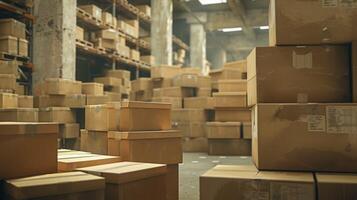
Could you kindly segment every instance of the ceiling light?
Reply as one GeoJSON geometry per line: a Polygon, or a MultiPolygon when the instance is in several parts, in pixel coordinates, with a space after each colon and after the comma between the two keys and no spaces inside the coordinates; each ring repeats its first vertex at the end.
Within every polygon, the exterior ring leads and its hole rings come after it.
{"type": "Polygon", "coordinates": [[[227,0],[199,0],[199,1],[202,5],[206,5],[215,4],[227,3],[227,0]]]}
{"type": "Polygon", "coordinates": [[[232,28],[227,28],[219,29],[219,31],[226,32],[236,32],[244,30],[241,28],[243,27],[234,27],[232,28]]]}
{"type": "Polygon", "coordinates": [[[269,28],[269,26],[260,26],[259,29],[262,30],[268,30],[269,28]]]}

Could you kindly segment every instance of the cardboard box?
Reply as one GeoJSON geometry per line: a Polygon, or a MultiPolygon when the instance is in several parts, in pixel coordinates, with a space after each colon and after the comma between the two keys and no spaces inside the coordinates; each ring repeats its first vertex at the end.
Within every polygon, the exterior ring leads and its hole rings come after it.
{"type": "Polygon", "coordinates": [[[180,121],[182,122],[175,122],[174,125],[175,126],[174,129],[176,130],[180,130],[182,133],[184,137],[192,138],[205,137],[206,135],[206,130],[205,123],[203,122],[192,122],[186,121],[188,122],[184,122],[180,121]]]}
{"type": "Polygon", "coordinates": [[[17,79],[19,76],[18,70],[19,62],[15,60],[10,61],[0,60],[0,74],[16,75],[15,76],[17,79]]]}
{"type": "Polygon", "coordinates": [[[139,11],[149,17],[151,17],[151,7],[147,5],[138,5],[136,6],[139,10],[139,11]]]}
{"type": "Polygon", "coordinates": [[[253,138],[252,142],[253,152],[253,159],[258,169],[263,170],[323,171],[340,172],[356,172],[357,166],[357,153],[354,148],[357,137],[356,133],[357,129],[356,118],[357,104],[259,104],[253,108],[253,138]]]}
{"type": "Polygon", "coordinates": [[[351,102],[351,92],[349,50],[347,46],[340,45],[338,46],[320,46],[298,47],[258,47],[254,49],[248,57],[248,105],[252,106],[258,103],[294,103],[319,102],[324,103],[333,102],[351,102]]]}
{"type": "Polygon", "coordinates": [[[152,102],[153,102],[170,103],[171,105],[171,109],[175,109],[184,107],[183,106],[183,103],[182,98],[176,97],[154,97],[156,98],[152,98],[152,102]]]}
{"type": "Polygon", "coordinates": [[[212,88],[198,88],[197,91],[197,97],[211,97],[212,95],[212,88]]]}
{"type": "Polygon", "coordinates": [[[141,102],[137,102],[131,101],[133,102],[122,102],[120,110],[120,120],[119,131],[148,131],[167,130],[171,129],[171,105],[166,103],[141,102]]]}
{"type": "Polygon", "coordinates": [[[152,82],[151,78],[139,78],[137,79],[132,81],[131,87],[133,92],[149,90],[152,90],[153,88],[152,82]]]}
{"type": "Polygon", "coordinates": [[[104,95],[104,85],[100,83],[96,83],[92,82],[93,83],[82,83],[82,94],[89,95],[97,96],[101,96],[104,95]]]}
{"type": "Polygon", "coordinates": [[[18,53],[16,53],[20,56],[28,57],[28,53],[29,43],[27,40],[23,39],[18,39],[18,53]]]}
{"type": "Polygon", "coordinates": [[[225,108],[216,108],[215,111],[215,121],[228,122],[250,122],[251,120],[251,110],[248,108],[225,108]]]}
{"type": "Polygon", "coordinates": [[[151,65],[151,66],[155,64],[155,57],[150,55],[144,56],[141,55],[140,58],[141,61],[150,65],[151,65]]]}
{"type": "Polygon", "coordinates": [[[334,44],[347,43],[357,39],[357,28],[354,26],[357,15],[354,9],[356,6],[356,2],[346,1],[316,1],[282,0],[274,0],[270,2],[269,19],[269,42],[271,46],[278,45],[297,45],[320,44],[334,44]]]}
{"type": "Polygon", "coordinates": [[[105,86],[120,86],[122,83],[122,79],[115,78],[111,77],[96,77],[98,78],[94,78],[94,82],[100,83],[104,85],[105,86]]]}
{"type": "Polygon", "coordinates": [[[85,11],[91,15],[98,20],[101,20],[102,18],[102,9],[101,9],[93,4],[89,5],[83,5],[77,6],[81,9],[85,11]]]}
{"type": "Polygon", "coordinates": [[[76,81],[64,79],[54,78],[47,78],[44,85],[45,93],[43,94],[52,95],[64,95],[81,94],[82,90],[82,85],[80,81],[76,81]]]}
{"type": "Polygon", "coordinates": [[[4,36],[7,35],[18,38],[25,39],[26,39],[26,25],[23,23],[14,19],[10,18],[6,19],[1,19],[0,22],[0,35],[4,36]]]}
{"type": "Polygon", "coordinates": [[[43,108],[50,107],[61,107],[78,108],[82,108],[85,106],[86,102],[86,96],[81,94],[77,95],[43,95],[35,97],[35,102],[34,100],[35,107],[43,108]]]}
{"type": "Polygon", "coordinates": [[[243,72],[247,72],[247,61],[245,60],[237,60],[239,61],[228,62],[223,65],[224,70],[225,69],[228,69],[239,70],[243,72]]]}
{"type": "Polygon", "coordinates": [[[96,105],[105,104],[109,102],[109,96],[105,95],[100,96],[86,95],[86,105],[96,105]]]}
{"type": "Polygon", "coordinates": [[[222,93],[224,92],[220,92],[218,93],[213,93],[213,95],[215,103],[215,107],[218,108],[222,107],[237,108],[242,108],[247,107],[247,93],[245,92],[228,92],[222,93]]]}
{"type": "Polygon", "coordinates": [[[234,199],[238,200],[249,199],[262,199],[272,197],[279,199],[292,198],[298,200],[314,200],[316,191],[315,192],[314,179],[312,173],[280,172],[259,172],[251,166],[241,166],[243,165],[229,166],[217,165],[217,166],[200,176],[200,200],[229,199],[234,199]]]}
{"type": "Polygon", "coordinates": [[[318,190],[318,200],[331,200],[338,199],[345,200],[354,199],[357,195],[357,179],[356,174],[330,173],[317,173],[315,174],[316,178],[316,183],[318,190]]]}
{"type": "Polygon", "coordinates": [[[119,122],[121,121],[120,114],[120,108],[119,104],[116,104],[112,103],[114,104],[98,105],[90,105],[85,107],[85,127],[87,130],[98,131],[100,131],[119,130],[119,122]]]}
{"type": "Polygon", "coordinates": [[[191,97],[189,98],[184,98],[184,108],[190,108],[207,109],[214,109],[215,103],[215,99],[212,97],[191,97]]]}
{"type": "Polygon", "coordinates": [[[108,70],[107,72],[106,70],[106,75],[107,77],[111,77],[121,79],[126,79],[130,80],[130,71],[124,70],[108,70]]]}
{"type": "Polygon", "coordinates": [[[239,79],[246,79],[246,72],[245,74],[242,70],[236,69],[219,69],[215,70],[211,70],[209,73],[210,76],[212,81],[224,80],[239,79]]]}
{"type": "Polygon", "coordinates": [[[122,100],[122,95],[117,93],[111,92],[106,92],[105,90],[104,95],[107,96],[108,96],[109,100],[109,102],[118,102],[122,100]]]}
{"type": "Polygon", "coordinates": [[[166,200],[166,176],[167,170],[165,165],[157,164],[140,163],[126,162],[117,163],[95,166],[91,167],[81,168],[80,170],[84,172],[101,176],[105,178],[106,184],[105,188],[106,192],[105,199],[110,200],[115,200],[120,198],[118,197],[125,197],[125,199],[131,199],[160,200],[166,200]]]}
{"type": "Polygon", "coordinates": [[[218,83],[218,88],[219,92],[247,92],[247,80],[219,80],[218,83]]]}
{"type": "Polygon", "coordinates": [[[4,184],[5,195],[7,199],[12,199],[16,200],[25,199],[87,199],[89,200],[104,199],[105,180],[101,177],[95,176],[81,172],[69,172],[65,173],[57,173],[35,176],[19,179],[8,180],[4,184]]]}
{"type": "Polygon", "coordinates": [[[63,150],[58,150],[58,171],[61,172],[66,172],[73,171],[79,168],[89,167],[99,165],[108,164],[113,163],[120,162],[120,158],[116,156],[111,156],[94,154],[87,152],[76,151],[72,150],[62,149],[63,150]]]}
{"type": "Polygon", "coordinates": [[[25,95],[25,86],[24,85],[16,84],[15,82],[15,93],[19,95],[25,95]]]}
{"type": "Polygon", "coordinates": [[[238,139],[242,138],[242,124],[239,122],[208,122],[206,123],[207,127],[206,135],[208,139],[238,139]]]}
{"type": "Polygon", "coordinates": [[[139,61],[140,59],[140,52],[134,49],[130,49],[130,57],[131,59],[139,61]]]}
{"type": "Polygon", "coordinates": [[[182,149],[183,147],[183,152],[201,152],[206,153],[208,149],[208,141],[206,137],[192,138],[185,137],[184,139],[183,137],[182,149]]]}
{"type": "Polygon", "coordinates": [[[39,116],[39,121],[42,122],[48,122],[67,123],[75,123],[76,121],[76,115],[75,111],[71,110],[70,108],[62,107],[51,107],[49,108],[44,108],[40,109],[39,116]]]}
{"type": "Polygon", "coordinates": [[[84,151],[90,152],[95,154],[108,155],[108,131],[93,131],[89,130],[91,131],[81,131],[81,141],[80,147],[81,145],[81,150],[84,151]]]}
{"type": "Polygon", "coordinates": [[[79,124],[75,123],[68,123],[64,124],[60,124],[59,127],[59,138],[63,138],[67,139],[72,138],[79,138],[80,134],[80,129],[79,124]]]}
{"type": "Polygon", "coordinates": [[[179,75],[174,77],[172,81],[174,87],[191,87],[195,88],[199,87],[199,79],[197,75],[193,74],[181,74],[179,75]]]}
{"type": "Polygon", "coordinates": [[[357,40],[352,43],[352,79],[353,101],[357,103],[357,40]]]}
{"type": "Polygon", "coordinates": [[[157,88],[153,89],[153,96],[156,97],[178,97],[182,98],[187,97],[191,97],[195,96],[195,92],[196,90],[195,88],[191,88],[173,87],[168,87],[166,88],[157,88]]]}
{"type": "Polygon", "coordinates": [[[181,68],[176,66],[160,66],[158,67],[152,67],[151,70],[151,77],[152,79],[159,78],[172,78],[176,76],[181,73],[181,68]]]}
{"type": "Polygon", "coordinates": [[[226,155],[247,156],[251,156],[251,150],[252,148],[251,144],[251,140],[243,139],[208,139],[208,154],[211,155],[226,155]]]}
{"type": "Polygon", "coordinates": [[[171,113],[173,122],[204,122],[206,121],[208,117],[204,109],[172,109],[171,113]]]}
{"type": "Polygon", "coordinates": [[[151,90],[147,90],[143,91],[138,91],[134,93],[133,92],[131,93],[133,97],[131,100],[136,101],[145,101],[147,102],[152,101],[153,95],[153,91],[151,90]]]}
{"type": "Polygon", "coordinates": [[[198,76],[198,87],[201,88],[210,88],[211,86],[211,78],[208,76],[198,76]]]}
{"type": "Polygon", "coordinates": [[[252,139],[252,123],[250,122],[243,122],[242,125],[242,129],[243,133],[242,135],[243,137],[241,138],[246,139],[252,139]]]}
{"type": "Polygon", "coordinates": [[[49,173],[55,173],[57,170],[57,143],[58,125],[54,123],[30,123],[8,122],[0,122],[0,128],[1,132],[0,137],[0,162],[3,163],[0,168],[0,179],[10,179],[49,173]],[[18,167],[20,166],[27,166],[25,167],[18,167]]]}
{"type": "Polygon", "coordinates": [[[18,96],[17,94],[5,93],[0,93],[0,108],[17,108],[18,106],[18,96]]]}
{"type": "Polygon", "coordinates": [[[76,26],[76,39],[79,40],[84,41],[84,29],[78,26],[76,26]]]}
{"type": "Polygon", "coordinates": [[[17,38],[10,36],[1,36],[0,39],[0,52],[3,52],[8,54],[17,55],[18,53],[18,42],[17,38]]]}
{"type": "Polygon", "coordinates": [[[11,109],[0,109],[0,121],[3,122],[38,122],[39,120],[39,110],[36,108],[15,108],[11,109]]]}
{"type": "Polygon", "coordinates": [[[101,18],[104,24],[107,25],[112,26],[114,25],[113,20],[114,22],[113,17],[113,16],[112,14],[108,12],[103,12],[102,10],[102,16],[101,18]]]}
{"type": "Polygon", "coordinates": [[[116,140],[120,140],[120,156],[123,161],[147,162],[150,163],[173,164],[182,163],[182,135],[179,131],[173,130],[168,130],[166,131],[146,131],[124,132],[109,132],[109,134],[115,134],[114,136],[110,136],[110,138],[115,138],[116,140]]]}
{"type": "Polygon", "coordinates": [[[16,78],[15,75],[5,74],[0,74],[0,89],[9,90],[15,90],[17,86],[16,82],[16,78]]]}
{"type": "Polygon", "coordinates": [[[34,107],[34,103],[33,96],[30,96],[18,95],[17,102],[18,100],[18,107],[21,108],[32,108],[34,107]]]}

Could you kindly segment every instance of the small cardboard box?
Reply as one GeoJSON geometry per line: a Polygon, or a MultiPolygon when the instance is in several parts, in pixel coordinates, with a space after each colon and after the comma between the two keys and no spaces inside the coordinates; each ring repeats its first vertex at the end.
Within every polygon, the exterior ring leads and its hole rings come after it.
{"type": "Polygon", "coordinates": [[[80,133],[80,129],[79,124],[75,123],[68,123],[64,124],[60,124],[59,127],[59,138],[63,138],[67,139],[72,138],[79,138],[80,133]]]}
{"type": "Polygon", "coordinates": [[[39,114],[39,121],[42,122],[48,122],[67,123],[75,123],[76,121],[76,115],[75,111],[71,110],[70,108],[62,107],[52,107],[48,108],[41,108],[39,114]]]}
{"type": "Polygon", "coordinates": [[[77,199],[100,200],[104,200],[105,192],[104,194],[105,182],[104,178],[88,174],[81,172],[68,172],[66,173],[57,173],[35,176],[24,178],[5,181],[4,185],[5,195],[7,199],[19,200],[42,199],[77,199]]]}
{"type": "Polygon", "coordinates": [[[160,79],[156,78],[158,79],[152,79],[153,83],[153,88],[166,88],[174,86],[172,84],[172,78],[158,78],[160,79]]]}
{"type": "Polygon", "coordinates": [[[212,97],[191,97],[189,98],[184,98],[184,108],[189,108],[206,109],[214,109],[215,105],[215,99],[212,97]]]}
{"type": "Polygon", "coordinates": [[[214,81],[223,80],[240,79],[246,79],[246,73],[241,70],[237,69],[231,69],[227,68],[229,69],[223,69],[211,70],[209,74],[211,76],[211,80],[214,81]]]}
{"type": "Polygon", "coordinates": [[[180,130],[182,133],[184,137],[195,138],[201,137],[205,137],[206,136],[206,132],[205,123],[203,122],[191,122],[187,121],[189,122],[176,122],[175,125],[175,129],[180,130]]]}
{"type": "Polygon", "coordinates": [[[77,6],[81,9],[85,11],[91,15],[98,20],[101,20],[102,18],[102,9],[101,9],[93,4],[89,5],[85,5],[77,6]]]}
{"type": "Polygon", "coordinates": [[[120,120],[119,131],[148,131],[167,130],[171,129],[171,105],[167,103],[140,102],[136,102],[132,101],[133,102],[122,102],[120,112],[120,120]]]}
{"type": "Polygon", "coordinates": [[[124,70],[108,70],[107,72],[106,70],[106,75],[107,77],[111,77],[121,79],[125,79],[130,80],[130,71],[124,70]]]}
{"type": "Polygon", "coordinates": [[[174,87],[190,87],[195,88],[199,87],[199,80],[198,75],[192,74],[181,74],[179,75],[174,77],[172,81],[174,87]]]}
{"type": "Polygon", "coordinates": [[[153,91],[151,90],[147,90],[143,91],[138,91],[134,93],[133,92],[130,94],[134,97],[130,100],[135,101],[145,101],[147,102],[152,101],[153,95],[153,91]]]}
{"type": "Polygon", "coordinates": [[[165,88],[157,88],[153,89],[153,96],[156,97],[178,97],[182,98],[187,97],[194,97],[195,95],[196,90],[195,88],[191,88],[173,87],[169,87],[165,88]]]}
{"type": "Polygon", "coordinates": [[[174,109],[181,108],[183,107],[183,103],[182,98],[176,97],[154,97],[156,98],[152,98],[152,102],[153,102],[170,103],[171,104],[171,108],[174,109]]]}
{"type": "Polygon", "coordinates": [[[82,83],[82,94],[89,95],[97,96],[101,96],[104,95],[104,85],[100,83],[96,83],[92,82],[93,83],[82,83]]]}
{"type": "Polygon", "coordinates": [[[120,162],[120,157],[115,156],[111,156],[94,154],[87,152],[76,151],[72,150],[62,149],[58,151],[58,171],[61,172],[68,172],[73,171],[79,168],[89,167],[99,165],[108,164],[113,163],[120,162]]]}
{"type": "Polygon", "coordinates": [[[29,42],[27,40],[23,39],[18,39],[18,55],[26,57],[28,57],[28,52],[29,42]]]}
{"type": "Polygon", "coordinates": [[[122,119],[120,117],[120,107],[118,103],[110,103],[112,104],[100,105],[90,105],[85,107],[85,126],[87,130],[98,131],[100,131],[119,130],[119,123],[122,119]]]}
{"type": "Polygon", "coordinates": [[[0,109],[0,121],[5,122],[38,122],[39,120],[39,110],[36,108],[15,108],[11,109],[0,109]]]}
{"type": "Polygon", "coordinates": [[[18,39],[14,37],[10,36],[1,36],[0,39],[0,52],[2,52],[14,55],[18,55],[18,39]]]}
{"type": "Polygon", "coordinates": [[[7,93],[0,93],[0,108],[17,108],[18,106],[18,96],[17,94],[7,93]]]}
{"type": "Polygon", "coordinates": [[[105,86],[118,86],[122,85],[122,79],[115,78],[111,77],[96,77],[98,78],[94,78],[94,82],[103,84],[105,86]]]}
{"type": "Polygon", "coordinates": [[[171,112],[173,122],[204,122],[206,121],[208,117],[207,114],[204,109],[173,109],[171,112]]]}
{"type": "Polygon", "coordinates": [[[81,142],[80,146],[82,151],[87,151],[92,153],[104,155],[108,155],[108,131],[89,131],[85,130],[87,131],[81,131],[81,142]]]}
{"type": "Polygon", "coordinates": [[[243,139],[252,139],[252,123],[250,122],[244,122],[242,123],[243,139]]]}
{"type": "Polygon", "coordinates": [[[152,90],[153,88],[152,82],[151,78],[139,78],[137,79],[132,81],[131,84],[131,88],[133,92],[149,90],[152,90]]]}
{"type": "Polygon", "coordinates": [[[58,125],[54,123],[38,123],[0,122],[0,128],[1,132],[0,137],[0,162],[3,163],[0,168],[0,179],[10,179],[49,173],[55,173],[57,170],[57,145],[58,125]]]}
{"type": "Polygon", "coordinates": [[[0,89],[11,90],[16,90],[17,86],[16,81],[16,76],[11,74],[12,75],[8,74],[0,74],[0,89]]]}
{"type": "Polygon", "coordinates": [[[181,68],[176,66],[160,66],[158,67],[152,67],[151,70],[151,77],[152,79],[159,78],[172,78],[176,76],[181,73],[181,68]]]}
{"type": "Polygon", "coordinates": [[[269,40],[270,46],[283,45],[308,45],[331,44],[341,44],[350,42],[357,39],[357,29],[355,25],[357,14],[354,9],[356,6],[356,1],[320,1],[278,0],[270,1],[269,20],[269,40]]]}
{"type": "Polygon", "coordinates": [[[113,23],[114,19],[113,21],[113,16],[112,14],[108,12],[103,12],[102,10],[102,18],[101,18],[104,24],[107,25],[113,26],[114,25],[113,23]]]}
{"type": "Polygon", "coordinates": [[[239,70],[243,72],[247,72],[247,61],[245,60],[237,60],[239,61],[228,62],[223,65],[223,68],[228,69],[230,69],[239,70]]]}
{"type": "Polygon", "coordinates": [[[19,64],[19,62],[15,60],[11,61],[0,60],[0,74],[4,74],[13,75],[18,78],[19,76],[18,68],[19,64]]]}
{"type": "Polygon", "coordinates": [[[82,85],[80,81],[76,81],[64,79],[54,78],[49,78],[45,80],[45,86],[44,84],[45,93],[43,94],[52,95],[62,95],[81,94],[82,92],[82,85]]]}
{"type": "Polygon", "coordinates": [[[239,122],[208,122],[206,123],[207,127],[206,135],[208,139],[238,139],[242,138],[242,124],[239,122]]]}
{"type": "Polygon", "coordinates": [[[340,173],[317,173],[315,174],[316,178],[316,183],[318,190],[318,200],[333,200],[337,199],[344,200],[354,199],[357,195],[357,178],[356,174],[340,173]]]}
{"type": "Polygon", "coordinates": [[[218,83],[218,88],[219,92],[247,92],[247,81],[245,80],[219,80],[218,83]]]}
{"type": "Polygon", "coordinates": [[[118,163],[115,163],[84,168],[78,169],[84,172],[101,176],[105,178],[106,184],[105,188],[106,192],[105,200],[116,200],[120,197],[125,197],[125,199],[129,199],[162,200],[166,200],[166,194],[167,189],[166,178],[167,170],[165,165],[159,164],[138,163],[130,162],[122,162],[118,163]]]}
{"type": "Polygon", "coordinates": [[[81,41],[85,40],[84,39],[84,29],[78,26],[76,26],[76,39],[80,40],[81,41]]]}
{"type": "Polygon", "coordinates": [[[206,137],[192,138],[185,137],[184,139],[183,137],[183,145],[182,143],[183,152],[199,152],[206,153],[208,149],[208,141],[206,137]]]}
{"type": "Polygon", "coordinates": [[[103,41],[107,40],[108,41],[112,41],[113,43],[118,42],[119,38],[119,34],[118,34],[117,30],[113,29],[106,29],[98,31],[96,35],[97,35],[98,38],[102,38],[103,41]]]}
{"type": "Polygon", "coordinates": [[[306,102],[336,103],[351,102],[351,88],[349,48],[345,45],[337,45],[333,46],[323,46],[293,47],[289,46],[279,47],[258,47],[253,50],[248,57],[247,61],[248,65],[248,105],[252,106],[258,103],[308,103],[306,102]]]}
{"type": "Polygon", "coordinates": [[[108,96],[109,100],[109,102],[118,102],[122,100],[122,95],[118,93],[113,92],[109,92],[105,91],[104,94],[106,96],[108,96]]]}
{"type": "Polygon", "coordinates": [[[182,135],[179,131],[173,130],[169,130],[165,131],[146,131],[124,132],[109,132],[109,134],[115,134],[109,138],[115,138],[116,140],[120,140],[120,156],[123,161],[147,162],[150,163],[175,164],[182,163],[182,135]]]}
{"type": "Polygon", "coordinates": [[[357,172],[357,151],[354,147],[357,143],[357,114],[357,104],[340,103],[342,104],[259,104],[253,108],[252,120],[253,128],[252,138],[253,160],[259,170],[279,170],[333,172],[357,172]]]}
{"type": "Polygon", "coordinates": [[[100,96],[86,95],[86,105],[96,105],[105,104],[109,102],[109,96],[105,95],[100,96]]]}
{"type": "Polygon", "coordinates": [[[215,121],[228,122],[250,122],[251,120],[251,110],[248,108],[233,108],[235,109],[229,108],[216,108],[215,111],[215,121]]]}
{"type": "Polygon", "coordinates": [[[241,139],[208,139],[208,154],[211,155],[226,155],[247,156],[251,156],[251,148],[252,150],[251,144],[251,140],[241,139]]]}
{"type": "Polygon", "coordinates": [[[26,39],[26,25],[23,23],[14,19],[10,18],[6,19],[1,19],[0,22],[0,35],[4,36],[7,35],[12,36],[17,38],[26,39]]]}
{"type": "Polygon", "coordinates": [[[242,108],[247,107],[247,92],[228,92],[222,93],[224,92],[221,92],[217,93],[213,93],[213,96],[215,100],[215,107],[218,108],[222,107],[237,108],[242,108]]]}
{"type": "Polygon", "coordinates": [[[211,97],[212,95],[212,88],[208,87],[210,88],[198,88],[197,91],[197,97],[211,97]]]}
{"type": "Polygon", "coordinates": [[[249,165],[231,165],[227,166],[223,165],[217,165],[212,169],[200,176],[200,200],[229,199],[251,199],[271,197],[275,197],[278,199],[291,198],[299,200],[315,200],[315,190],[314,179],[312,173],[280,172],[258,172],[257,169],[249,165]]]}
{"type": "Polygon", "coordinates": [[[21,108],[33,108],[34,106],[34,101],[33,96],[18,95],[18,107],[21,108]]]}

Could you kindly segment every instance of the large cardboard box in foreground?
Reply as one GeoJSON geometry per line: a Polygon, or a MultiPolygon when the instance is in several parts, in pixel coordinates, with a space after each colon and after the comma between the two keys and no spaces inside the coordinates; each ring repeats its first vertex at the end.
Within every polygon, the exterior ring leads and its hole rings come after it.
{"type": "Polygon", "coordinates": [[[355,199],[357,196],[357,175],[355,174],[341,173],[316,173],[316,179],[318,191],[318,200],[348,200],[355,199]]]}
{"type": "Polygon", "coordinates": [[[268,199],[284,199],[307,200],[315,200],[315,188],[313,174],[309,173],[279,172],[259,172],[251,166],[228,166],[218,165],[201,176],[200,177],[200,200],[233,200],[268,199]]]}
{"type": "Polygon", "coordinates": [[[114,200],[123,199],[138,200],[144,199],[147,200],[166,200],[166,190],[167,192],[166,177],[167,169],[165,165],[159,164],[138,163],[130,162],[119,162],[121,163],[116,163],[83,168],[79,169],[84,172],[93,174],[101,176],[105,178],[106,185],[105,189],[106,193],[105,200],[114,200]]]}
{"type": "Polygon", "coordinates": [[[35,176],[25,178],[9,180],[5,181],[4,186],[4,191],[6,199],[17,200],[42,199],[75,199],[98,200],[104,200],[105,195],[104,190],[105,186],[105,182],[104,178],[88,174],[81,172],[69,172],[67,173],[57,173],[35,176]]]}
{"type": "Polygon", "coordinates": [[[318,171],[343,172],[357,172],[357,133],[357,104],[259,104],[253,108],[253,133],[252,147],[253,161],[260,170],[285,170],[318,171]]]}
{"type": "Polygon", "coordinates": [[[347,43],[357,39],[357,28],[355,24],[357,18],[356,5],[357,5],[356,1],[349,1],[325,0],[321,1],[317,0],[308,1],[294,0],[270,0],[269,27],[269,40],[271,46],[280,45],[297,45],[320,44],[330,44],[347,43]]]}
{"type": "Polygon", "coordinates": [[[0,179],[9,179],[49,173],[53,173],[57,172],[57,146],[58,124],[54,123],[34,123],[4,122],[0,122],[0,175],[0,179]]]}
{"type": "Polygon", "coordinates": [[[342,45],[337,45],[333,46],[286,47],[258,47],[253,50],[248,57],[248,105],[252,106],[258,103],[304,103],[308,102],[315,103],[320,103],[351,102],[351,96],[350,67],[349,50],[348,46],[342,45]]]}
{"type": "Polygon", "coordinates": [[[46,108],[40,109],[39,116],[39,121],[42,122],[48,122],[67,123],[75,123],[76,121],[76,115],[75,111],[74,111],[69,108],[63,107],[49,107],[51,108],[46,108]]]}

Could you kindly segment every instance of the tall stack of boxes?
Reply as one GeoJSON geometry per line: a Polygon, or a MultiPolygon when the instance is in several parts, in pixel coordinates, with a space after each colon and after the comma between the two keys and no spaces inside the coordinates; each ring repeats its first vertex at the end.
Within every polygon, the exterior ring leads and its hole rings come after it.
{"type": "Polygon", "coordinates": [[[215,82],[215,90],[219,92],[213,93],[215,105],[214,104],[215,114],[215,122],[207,122],[208,153],[212,155],[234,155],[247,156],[251,155],[251,112],[247,105],[247,80],[245,79],[247,70],[247,65],[245,60],[230,63],[226,63],[220,71],[211,73],[215,82]]]}
{"type": "Polygon", "coordinates": [[[235,199],[256,198],[256,194],[264,194],[278,198],[310,199],[314,200],[337,199],[352,199],[356,197],[356,174],[348,174],[357,172],[357,155],[354,148],[357,140],[357,105],[351,101],[356,91],[355,82],[356,75],[354,46],[353,41],[357,40],[357,30],[354,24],[357,18],[357,13],[353,7],[353,3],[345,1],[325,1],[271,0],[269,17],[270,31],[270,47],[256,47],[247,58],[248,72],[248,105],[252,107],[252,149],[253,161],[258,170],[250,167],[238,166],[218,166],[208,172],[201,177],[201,199],[206,200],[221,195],[225,199],[235,199]],[[234,190],[230,188],[244,188],[241,190],[234,190]],[[352,55],[351,49],[348,43],[352,43],[352,55]],[[229,183],[225,182],[229,176],[229,183]]]}
{"type": "Polygon", "coordinates": [[[0,52],[8,54],[17,56],[26,57],[28,56],[28,42],[26,39],[26,26],[25,24],[14,19],[8,18],[10,19],[1,19],[0,22],[0,52]]]}

